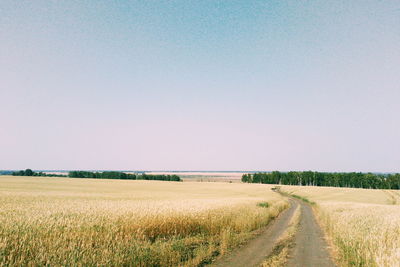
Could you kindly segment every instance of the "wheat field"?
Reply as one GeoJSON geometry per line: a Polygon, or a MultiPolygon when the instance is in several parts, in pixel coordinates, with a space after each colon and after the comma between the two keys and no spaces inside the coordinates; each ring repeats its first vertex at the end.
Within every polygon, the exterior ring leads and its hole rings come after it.
{"type": "Polygon", "coordinates": [[[265,225],[288,205],[284,198],[272,192],[269,186],[248,184],[171,182],[155,181],[132,181],[59,178],[20,177],[0,176],[0,266],[33,265],[49,265],[53,266],[70,265],[91,266],[95,265],[162,266],[197,266],[206,262],[243,242],[251,236],[253,230],[265,225]],[[267,201],[268,205],[259,205],[267,201]]]}
{"type": "Polygon", "coordinates": [[[289,193],[299,195],[317,203],[316,210],[319,216],[320,221],[328,236],[335,248],[335,252],[336,260],[343,266],[400,266],[400,192],[395,190],[382,190],[324,187],[314,187],[282,186],[282,190],[289,193]]]}

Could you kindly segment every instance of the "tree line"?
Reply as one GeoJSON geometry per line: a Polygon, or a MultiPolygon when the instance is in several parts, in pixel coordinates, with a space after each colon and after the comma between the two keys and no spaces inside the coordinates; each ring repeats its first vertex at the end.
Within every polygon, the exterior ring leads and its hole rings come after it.
{"type": "Polygon", "coordinates": [[[49,174],[42,172],[35,172],[30,169],[26,169],[26,170],[15,171],[11,173],[14,176],[36,176],[53,177],[67,177],[67,175],[55,174],[49,174]]]}
{"type": "Polygon", "coordinates": [[[144,173],[140,175],[122,172],[114,171],[95,172],[85,171],[70,171],[67,175],[53,174],[49,174],[42,172],[35,172],[30,169],[12,172],[12,175],[17,176],[34,176],[57,177],[83,178],[104,179],[112,179],[135,180],[150,180],[173,181],[183,181],[180,177],[176,175],[150,175],[144,173]]]}
{"type": "Polygon", "coordinates": [[[182,181],[180,177],[176,175],[151,175],[143,173],[144,174],[137,175],[139,174],[134,174],[122,172],[112,171],[97,172],[81,171],[70,171],[68,175],[68,177],[75,178],[83,178],[106,179],[115,179],[138,180],[150,180],[173,181],[182,181]]]}
{"type": "Polygon", "coordinates": [[[251,174],[244,174],[242,177],[242,182],[252,183],[275,184],[309,186],[320,186],[345,187],[375,189],[400,189],[400,173],[392,174],[386,174],[364,173],[359,172],[343,173],[316,172],[310,171],[296,172],[298,171],[284,172],[274,171],[269,173],[263,172],[251,174]]]}

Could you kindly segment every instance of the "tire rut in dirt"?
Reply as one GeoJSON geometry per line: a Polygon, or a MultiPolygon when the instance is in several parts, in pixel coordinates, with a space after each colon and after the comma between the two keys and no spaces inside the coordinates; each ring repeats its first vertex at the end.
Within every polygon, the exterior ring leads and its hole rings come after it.
{"type": "Polygon", "coordinates": [[[216,260],[211,266],[247,267],[258,266],[264,261],[273,250],[276,244],[276,242],[287,228],[292,217],[299,203],[290,199],[290,207],[284,211],[267,226],[259,235],[242,246],[216,260]]]}
{"type": "Polygon", "coordinates": [[[301,217],[299,227],[295,237],[295,245],[291,252],[291,254],[287,266],[292,267],[332,267],[336,266],[330,256],[327,243],[324,238],[323,233],[315,218],[313,211],[310,205],[300,201],[296,200],[301,206],[301,217]]]}

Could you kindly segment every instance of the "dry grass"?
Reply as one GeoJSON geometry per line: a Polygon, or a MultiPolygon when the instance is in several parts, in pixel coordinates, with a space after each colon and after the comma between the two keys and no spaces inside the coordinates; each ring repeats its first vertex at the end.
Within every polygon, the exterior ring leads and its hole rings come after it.
{"type": "Polygon", "coordinates": [[[400,262],[400,207],[396,204],[400,203],[398,197],[400,196],[398,191],[388,190],[377,190],[342,188],[282,186],[282,190],[306,197],[311,200],[317,202],[318,206],[317,208],[322,225],[329,237],[336,247],[337,261],[342,266],[399,266],[400,262]]]}
{"type": "Polygon", "coordinates": [[[185,183],[150,181],[132,181],[50,178],[10,177],[2,176],[0,182],[0,265],[50,265],[54,266],[67,265],[119,265],[142,266],[196,266],[208,261],[213,257],[246,240],[253,230],[265,225],[287,205],[283,198],[273,193],[264,185],[213,183],[185,183]],[[269,208],[257,206],[261,201],[270,203],[269,208]]]}

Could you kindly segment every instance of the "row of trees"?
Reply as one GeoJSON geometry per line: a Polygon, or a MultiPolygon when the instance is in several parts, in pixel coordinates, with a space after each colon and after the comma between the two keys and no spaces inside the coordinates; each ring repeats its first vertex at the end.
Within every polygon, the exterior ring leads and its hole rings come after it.
{"type": "Polygon", "coordinates": [[[75,178],[85,178],[106,179],[126,179],[133,180],[137,179],[135,174],[128,174],[123,172],[111,171],[100,172],[80,171],[71,171],[68,173],[68,177],[75,178]]]}
{"type": "Polygon", "coordinates": [[[122,172],[112,171],[99,172],[79,171],[73,171],[69,172],[68,177],[75,178],[83,178],[106,179],[115,179],[138,180],[151,180],[172,181],[182,181],[180,177],[176,175],[156,175],[142,174],[140,175],[122,172]]]}
{"type": "Polygon", "coordinates": [[[338,173],[316,172],[311,171],[297,172],[293,171],[289,172],[284,172],[274,171],[270,173],[264,173],[244,174],[242,177],[242,182],[253,183],[276,184],[291,185],[314,186],[350,187],[357,188],[386,189],[400,189],[400,174],[385,174],[363,173],[358,172],[344,173],[338,173]]]}
{"type": "Polygon", "coordinates": [[[38,176],[55,177],[66,177],[66,175],[56,174],[49,174],[42,172],[35,172],[30,169],[28,169],[24,170],[16,171],[12,172],[13,177],[14,176],[38,176]]]}
{"type": "Polygon", "coordinates": [[[37,176],[56,177],[60,177],[83,178],[106,179],[115,179],[138,180],[150,180],[173,181],[182,181],[180,177],[176,175],[155,175],[141,174],[141,175],[122,172],[114,171],[95,172],[85,171],[70,171],[67,175],[53,174],[49,174],[41,172],[35,172],[30,169],[12,172],[12,175],[17,176],[37,176]]]}

